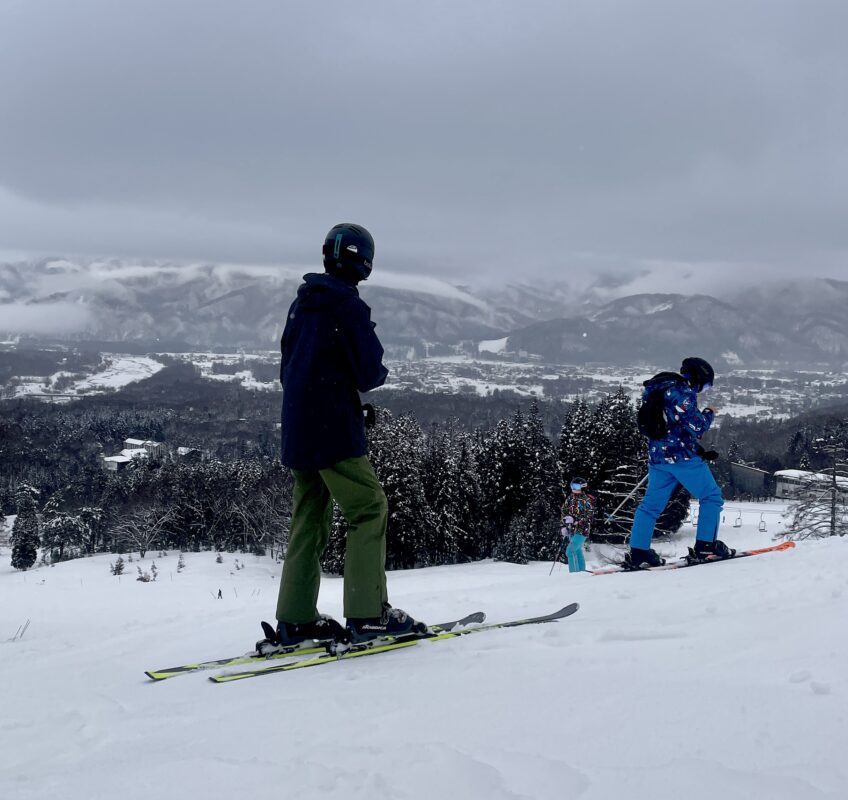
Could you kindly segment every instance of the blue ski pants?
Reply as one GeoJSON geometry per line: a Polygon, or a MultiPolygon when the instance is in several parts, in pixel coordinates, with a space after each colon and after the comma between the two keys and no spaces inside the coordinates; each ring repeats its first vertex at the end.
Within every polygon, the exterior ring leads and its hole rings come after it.
{"type": "Polygon", "coordinates": [[[630,539],[631,548],[649,549],[656,521],[665,508],[676,486],[680,483],[700,504],[696,537],[700,541],[714,541],[717,537],[721,511],[723,507],[723,497],[707,463],[700,458],[669,464],[650,464],[648,468],[648,483],[645,496],[635,513],[630,539]]]}
{"type": "Polygon", "coordinates": [[[583,546],[586,540],[585,536],[579,533],[573,533],[571,537],[570,541],[566,548],[566,554],[568,561],[569,572],[578,572],[585,571],[586,567],[583,546]]]}

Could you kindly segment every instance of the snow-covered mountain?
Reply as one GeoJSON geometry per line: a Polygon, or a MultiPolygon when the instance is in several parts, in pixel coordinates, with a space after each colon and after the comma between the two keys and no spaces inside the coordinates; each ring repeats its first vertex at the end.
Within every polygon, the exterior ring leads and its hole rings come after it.
{"type": "MultiPolygon", "coordinates": [[[[828,339],[828,348],[819,347],[820,338],[804,335],[808,321],[802,317],[773,319],[767,303],[744,311],[737,306],[703,295],[643,294],[617,299],[588,314],[539,323],[509,335],[507,350],[535,353],[550,361],[588,361],[622,363],[645,361],[653,363],[679,360],[681,353],[700,353],[719,363],[750,366],[771,362],[799,363],[848,358],[848,340],[833,347],[834,339],[828,339]]],[[[842,335],[848,334],[848,319],[841,322],[842,335]]]]}
{"type": "MultiPolygon", "coordinates": [[[[84,263],[62,260],[47,260],[33,263],[0,265],[0,334],[30,333],[115,341],[141,340],[180,340],[202,349],[216,345],[275,347],[286,310],[308,268],[299,269],[258,266],[209,265],[131,265],[116,261],[84,263]]],[[[439,279],[380,272],[363,288],[362,295],[373,306],[381,337],[389,343],[493,338],[544,317],[525,309],[486,300],[439,279]]]]}
{"type": "MultiPolygon", "coordinates": [[[[436,278],[379,271],[362,289],[363,296],[372,307],[380,336],[387,345],[404,346],[421,342],[451,343],[509,338],[506,350],[536,354],[549,361],[627,363],[635,361],[665,362],[679,358],[681,352],[697,352],[726,365],[757,366],[767,363],[809,364],[827,362],[838,366],[848,360],[848,282],[820,279],[769,284],[723,296],[664,294],[638,294],[600,303],[590,291],[580,293],[563,280],[513,282],[472,288],[436,278]]],[[[80,340],[183,342],[193,348],[235,347],[276,348],[284,313],[308,267],[298,269],[268,266],[136,264],[114,261],[83,262],[55,259],[26,263],[0,264],[0,336],[24,333],[80,340]]]]}

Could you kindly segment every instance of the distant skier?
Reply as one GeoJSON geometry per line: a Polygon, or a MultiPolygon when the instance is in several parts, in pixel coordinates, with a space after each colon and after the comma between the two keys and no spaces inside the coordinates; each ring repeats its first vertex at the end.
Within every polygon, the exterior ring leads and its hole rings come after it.
{"type": "Polygon", "coordinates": [[[562,508],[562,524],[561,533],[568,541],[566,548],[566,557],[570,572],[576,572],[585,571],[586,567],[585,563],[584,544],[590,535],[596,507],[596,502],[593,496],[584,492],[588,481],[579,477],[573,477],[570,482],[569,486],[571,494],[567,495],[562,508]]]}
{"type": "Polygon", "coordinates": [[[368,459],[364,416],[358,393],[383,385],[389,372],[382,362],[383,350],[370,319],[370,308],[360,299],[356,284],[370,277],[375,242],[365,227],[342,223],[329,230],[323,246],[324,274],[307,274],[288,313],[281,342],[282,424],[282,463],[291,468],[294,481],[290,537],[282,573],[276,613],[278,644],[289,645],[308,640],[361,641],[381,636],[425,631],[427,626],[388,604],[385,569],[387,499],[368,459]],[[345,626],[317,611],[322,556],[330,537],[333,499],[348,522],[344,569],[344,600],[345,626]]]}
{"type": "Polygon", "coordinates": [[[635,513],[630,538],[630,551],[625,558],[625,566],[636,569],[664,564],[664,560],[650,547],[656,521],[679,483],[700,502],[696,540],[691,556],[700,560],[710,555],[721,558],[732,557],[736,552],[716,538],[724,499],[705,459],[706,454],[698,441],[710,427],[718,410],[710,407],[700,411],[697,404],[697,394],[712,387],[715,372],[708,362],[700,358],[689,357],[682,362],[680,373],[663,372],[646,381],[638,417],[640,431],[649,439],[648,485],[645,496],[635,513]]]}

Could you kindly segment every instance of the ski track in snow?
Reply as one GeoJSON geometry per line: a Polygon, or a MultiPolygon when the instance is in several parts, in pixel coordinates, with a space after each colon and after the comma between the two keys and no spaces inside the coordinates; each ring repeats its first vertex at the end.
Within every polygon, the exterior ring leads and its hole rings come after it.
{"type": "MultiPolygon", "coordinates": [[[[153,685],[142,670],[246,652],[260,635],[259,620],[273,617],[280,566],[266,558],[225,554],[225,564],[215,564],[215,553],[187,553],[185,571],[176,573],[177,554],[130,563],[120,580],[109,575],[110,556],[98,556],[22,573],[11,570],[7,547],[0,554],[0,679],[4,688],[0,718],[0,798],[74,800],[201,797],[206,798],[442,798],[628,800],[815,800],[848,797],[848,770],[844,755],[848,716],[848,539],[799,543],[794,550],[723,564],[650,574],[574,575],[541,562],[520,566],[492,562],[390,573],[391,602],[431,622],[482,608],[493,621],[549,612],[575,599],[582,604],[578,614],[560,622],[414,646],[404,651],[232,684],[212,685],[201,672],[153,685]],[[156,584],[135,581],[136,566],[148,569],[153,559],[161,571],[156,584]],[[6,641],[28,618],[32,624],[22,640],[6,641]],[[235,557],[247,568],[233,570],[235,557]]],[[[724,526],[721,537],[737,548],[771,543],[771,534],[757,531],[760,509],[774,510],[775,504],[745,504],[743,527],[724,526]]],[[[321,609],[340,616],[342,581],[328,577],[322,585],[321,609]]],[[[695,535],[688,522],[678,539],[659,548],[680,553],[695,535]]]]}

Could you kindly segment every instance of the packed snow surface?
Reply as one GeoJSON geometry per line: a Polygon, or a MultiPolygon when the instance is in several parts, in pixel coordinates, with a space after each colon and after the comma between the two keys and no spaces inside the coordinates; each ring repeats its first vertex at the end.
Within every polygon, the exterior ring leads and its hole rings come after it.
{"type": "MultiPolygon", "coordinates": [[[[155,798],[404,798],[640,800],[806,800],[848,797],[845,747],[848,718],[848,538],[800,543],[794,550],[728,563],[667,572],[591,576],[535,563],[523,566],[492,562],[391,573],[389,584],[391,602],[433,623],[481,609],[494,621],[550,612],[576,599],[582,605],[577,615],[557,623],[499,631],[436,643],[422,642],[407,650],[230,684],[212,685],[204,672],[150,684],[142,670],[243,653],[260,637],[259,619],[273,617],[280,566],[268,558],[225,554],[221,565],[211,553],[185,553],[186,569],[177,573],[177,553],[155,558],[160,574],[155,584],[135,581],[137,565],[149,570],[151,557],[130,563],[121,579],[110,575],[108,555],[18,573],[8,567],[8,548],[0,556],[0,681],[4,687],[0,723],[0,798],[77,800],[155,798]],[[6,642],[29,619],[24,638],[6,642]]],[[[747,504],[730,510],[721,536],[733,546],[768,545],[777,528],[775,504],[747,504]],[[757,530],[764,509],[769,531],[757,530]]],[[[342,580],[329,578],[322,583],[321,610],[340,616],[342,580]]],[[[695,532],[686,522],[677,541],[658,545],[667,555],[683,551],[695,532]]]]}

